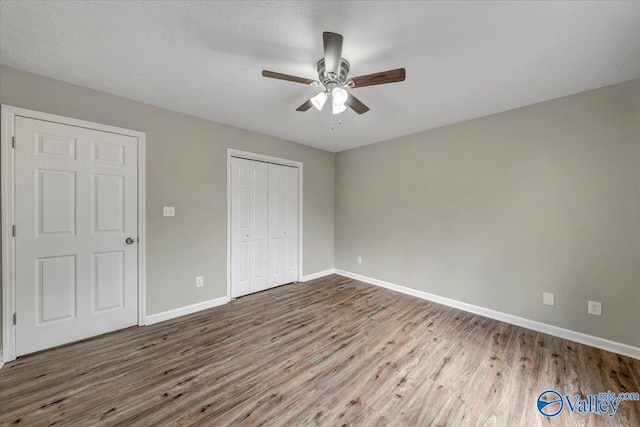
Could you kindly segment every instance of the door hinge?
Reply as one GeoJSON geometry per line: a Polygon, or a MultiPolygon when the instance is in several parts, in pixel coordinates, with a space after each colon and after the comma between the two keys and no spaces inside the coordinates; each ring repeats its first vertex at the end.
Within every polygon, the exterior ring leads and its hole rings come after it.
{"type": "Polygon", "coordinates": [[[16,138],[14,135],[12,138],[12,148],[14,148],[15,150],[16,146],[16,138]]]}
{"type": "Polygon", "coordinates": [[[14,313],[13,316],[13,325],[16,325],[17,323],[17,313],[14,313]]]}
{"type": "Polygon", "coordinates": [[[12,228],[12,233],[13,237],[16,237],[16,225],[13,225],[12,228]]]}

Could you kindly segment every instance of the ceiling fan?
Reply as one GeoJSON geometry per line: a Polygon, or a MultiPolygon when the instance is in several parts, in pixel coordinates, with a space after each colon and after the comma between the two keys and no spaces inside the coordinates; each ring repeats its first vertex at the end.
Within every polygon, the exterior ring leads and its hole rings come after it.
{"type": "Polygon", "coordinates": [[[348,76],[350,65],[348,61],[342,57],[343,36],[332,32],[323,32],[324,57],[317,62],[318,80],[315,80],[264,70],[261,76],[305,84],[315,87],[322,87],[323,90],[300,106],[296,111],[307,111],[313,106],[320,111],[330,97],[333,115],[344,112],[348,106],[360,115],[370,110],[367,106],[346,90],[348,89],[404,81],[406,76],[406,70],[402,68],[371,74],[350,78],[348,76]]]}

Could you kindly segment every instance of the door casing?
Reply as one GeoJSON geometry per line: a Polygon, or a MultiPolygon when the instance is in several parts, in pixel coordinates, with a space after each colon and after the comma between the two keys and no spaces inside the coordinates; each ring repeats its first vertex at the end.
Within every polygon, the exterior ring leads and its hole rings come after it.
{"type": "Polygon", "coordinates": [[[297,278],[298,282],[302,282],[303,262],[303,163],[298,161],[281,158],[238,150],[237,149],[227,148],[227,302],[231,301],[232,297],[231,286],[231,272],[232,268],[231,261],[231,195],[232,191],[231,182],[231,158],[235,157],[295,167],[298,171],[298,271],[297,278]]]}
{"type": "Polygon", "coordinates": [[[138,162],[137,166],[138,214],[138,275],[137,279],[138,295],[138,325],[142,326],[145,322],[145,297],[146,293],[145,268],[145,133],[137,131],[56,115],[3,104],[1,108],[2,124],[2,133],[0,139],[1,162],[0,167],[1,182],[2,244],[2,362],[8,362],[16,359],[15,348],[16,337],[15,333],[16,329],[13,323],[13,316],[15,312],[15,240],[13,236],[15,192],[14,153],[12,145],[15,134],[15,117],[23,117],[130,136],[137,139],[138,162]]]}

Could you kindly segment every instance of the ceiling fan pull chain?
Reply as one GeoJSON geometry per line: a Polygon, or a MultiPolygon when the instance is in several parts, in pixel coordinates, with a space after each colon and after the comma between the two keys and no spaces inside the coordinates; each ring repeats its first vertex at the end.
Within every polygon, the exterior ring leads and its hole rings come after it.
{"type": "Polygon", "coordinates": [[[334,120],[333,116],[335,115],[331,114],[331,129],[334,130],[334,120]]]}

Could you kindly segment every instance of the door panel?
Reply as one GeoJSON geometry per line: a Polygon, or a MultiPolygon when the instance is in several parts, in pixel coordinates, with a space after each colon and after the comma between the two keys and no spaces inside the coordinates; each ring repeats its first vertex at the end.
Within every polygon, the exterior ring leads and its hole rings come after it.
{"type": "Polygon", "coordinates": [[[251,171],[251,192],[252,196],[250,209],[251,213],[251,225],[249,233],[252,248],[250,269],[251,279],[251,292],[257,292],[268,288],[267,267],[268,218],[268,184],[267,175],[268,171],[267,164],[260,162],[250,161],[251,171]]]}
{"type": "Polygon", "coordinates": [[[137,246],[124,244],[127,237],[137,238],[137,140],[132,137],[20,117],[16,117],[15,179],[16,253],[16,354],[21,355],[134,325],[137,321],[137,246]]]}
{"type": "Polygon", "coordinates": [[[106,142],[94,142],[92,145],[93,151],[92,149],[93,161],[95,163],[99,163],[115,165],[124,165],[124,147],[116,144],[110,144],[106,142]]]}
{"type": "Polygon", "coordinates": [[[42,157],[57,158],[75,160],[76,158],[76,138],[69,136],[54,135],[43,132],[39,132],[37,135],[36,150],[36,157],[42,157]]]}
{"type": "Polygon", "coordinates": [[[269,239],[270,243],[269,260],[269,286],[271,287],[297,281],[298,275],[298,169],[281,165],[269,164],[269,239]]]}
{"type": "Polygon", "coordinates": [[[299,252],[298,248],[299,236],[299,225],[298,221],[299,213],[299,206],[298,199],[299,195],[298,186],[298,169],[288,167],[283,172],[283,218],[283,234],[285,241],[283,259],[284,257],[283,276],[284,283],[294,282],[298,280],[298,268],[299,252]]]}
{"type": "Polygon", "coordinates": [[[232,193],[231,212],[232,269],[231,273],[232,287],[232,297],[237,297],[265,289],[267,285],[267,200],[268,196],[267,187],[267,165],[259,162],[253,162],[245,159],[231,158],[231,189],[232,193]]]}
{"type": "Polygon", "coordinates": [[[93,201],[93,233],[110,232],[124,232],[124,177],[115,175],[93,174],[93,181],[92,195],[93,201]]]}
{"type": "Polygon", "coordinates": [[[250,206],[250,182],[249,177],[251,166],[248,160],[232,158],[231,163],[231,189],[232,193],[231,198],[231,246],[232,244],[231,263],[232,297],[238,297],[247,294],[251,292],[251,281],[249,271],[250,259],[249,248],[250,226],[249,228],[250,206]]]}
{"type": "Polygon", "coordinates": [[[37,169],[36,182],[36,219],[38,226],[38,236],[69,234],[75,234],[76,223],[75,222],[75,210],[76,176],[75,172],[37,169]]]}
{"type": "Polygon", "coordinates": [[[61,256],[43,257],[37,259],[36,276],[37,286],[35,302],[38,308],[37,319],[37,324],[43,325],[48,322],[57,321],[65,319],[72,319],[76,317],[76,301],[77,297],[76,278],[76,257],[72,255],[70,256],[61,256]]]}
{"type": "Polygon", "coordinates": [[[283,272],[284,282],[287,283],[297,281],[298,271],[298,262],[297,237],[289,236],[284,239],[284,247],[283,254],[284,258],[283,267],[283,272]]]}
{"type": "Polygon", "coordinates": [[[122,308],[124,304],[124,292],[125,288],[124,271],[124,265],[125,255],[124,251],[114,251],[105,253],[93,254],[93,280],[95,300],[94,311],[102,311],[112,309],[122,308]]]}
{"type": "Polygon", "coordinates": [[[256,292],[262,290],[261,283],[265,277],[263,258],[266,251],[264,247],[265,241],[262,239],[251,238],[251,253],[250,257],[251,261],[251,266],[249,270],[251,277],[251,291],[256,292]]]}
{"type": "Polygon", "coordinates": [[[270,254],[269,252],[270,261],[269,265],[270,267],[270,287],[277,286],[284,283],[283,274],[283,259],[284,251],[283,244],[281,236],[276,235],[270,238],[271,245],[270,246],[270,254]]]}
{"type": "Polygon", "coordinates": [[[269,189],[269,215],[268,219],[269,223],[269,286],[273,287],[281,285],[285,283],[283,274],[284,266],[283,224],[284,220],[284,212],[283,207],[284,197],[283,190],[284,170],[286,167],[269,163],[268,171],[269,189]]]}

